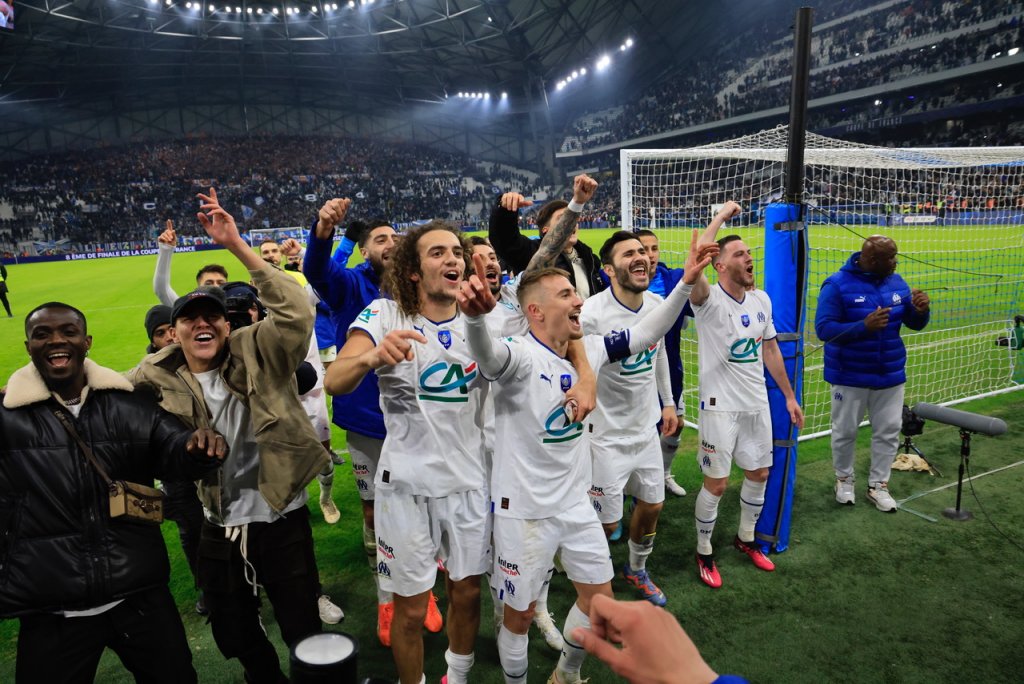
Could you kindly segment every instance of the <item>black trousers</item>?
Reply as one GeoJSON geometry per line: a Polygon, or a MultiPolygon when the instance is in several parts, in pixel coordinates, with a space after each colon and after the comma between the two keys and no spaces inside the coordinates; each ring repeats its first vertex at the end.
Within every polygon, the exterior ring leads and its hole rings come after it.
{"type": "Polygon", "coordinates": [[[191,481],[164,481],[163,485],[166,493],[165,508],[165,516],[177,524],[182,548],[194,578],[198,581],[197,568],[198,550],[204,516],[202,504],[199,500],[195,483],[191,481]]]}
{"type": "Polygon", "coordinates": [[[12,317],[12,312],[8,300],[6,287],[0,287],[0,302],[2,302],[8,316],[8,317],[12,317]]]}
{"type": "Polygon", "coordinates": [[[94,681],[99,660],[105,648],[111,648],[139,683],[168,684],[195,684],[197,677],[179,613],[168,588],[163,586],[132,595],[113,608],[99,615],[86,617],[64,617],[60,615],[43,614],[21,617],[17,648],[16,679],[17,684],[89,684],[94,681]]]}
{"type": "Polygon", "coordinates": [[[198,568],[199,584],[206,599],[213,636],[222,654],[227,658],[238,658],[245,671],[246,680],[251,683],[286,682],[276,651],[264,632],[259,617],[259,600],[245,573],[263,588],[272,606],[284,640],[289,648],[303,638],[322,630],[317,603],[319,585],[308,509],[304,506],[271,523],[252,523],[248,525],[245,559],[241,548],[242,536],[230,542],[225,536],[225,529],[204,521],[199,548],[198,568]]]}

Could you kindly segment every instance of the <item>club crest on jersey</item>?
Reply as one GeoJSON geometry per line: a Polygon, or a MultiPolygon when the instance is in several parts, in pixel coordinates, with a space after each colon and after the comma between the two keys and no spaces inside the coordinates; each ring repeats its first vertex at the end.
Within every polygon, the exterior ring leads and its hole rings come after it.
{"type": "Polygon", "coordinates": [[[439,330],[438,333],[438,341],[447,349],[451,348],[452,340],[451,332],[447,330],[439,330]]]}
{"type": "Polygon", "coordinates": [[[386,562],[380,561],[377,566],[377,571],[379,575],[387,577],[391,577],[391,572],[386,562]]]}
{"type": "Polygon", "coordinates": [[[572,386],[572,376],[569,374],[562,374],[560,377],[560,386],[562,391],[565,392],[569,390],[572,386]]]}
{"type": "Polygon", "coordinates": [[[897,293],[893,293],[892,298],[892,303],[895,304],[900,304],[902,300],[901,301],[901,296],[897,293]]]}
{"type": "Polygon", "coordinates": [[[514,584],[511,580],[506,578],[504,582],[504,590],[510,597],[514,597],[516,589],[514,584]]]}
{"type": "Polygon", "coordinates": [[[749,327],[750,323],[750,319],[748,314],[744,313],[745,314],[742,314],[740,318],[741,322],[744,327],[749,327]]]}
{"type": "Polygon", "coordinates": [[[654,367],[654,362],[658,349],[658,343],[655,343],[631,358],[622,359],[620,363],[621,368],[620,375],[625,376],[629,376],[636,375],[653,371],[654,367]]]}
{"type": "Polygon", "coordinates": [[[762,341],[762,337],[755,338],[740,338],[733,343],[730,348],[730,357],[726,360],[731,363],[756,363],[759,359],[759,351],[762,341]]]}
{"type": "Polygon", "coordinates": [[[756,316],[759,323],[765,323],[766,321],[766,317],[764,312],[759,311],[756,316]]]}
{"type": "Polygon", "coordinates": [[[365,323],[369,323],[369,321],[380,313],[380,309],[372,309],[371,307],[367,307],[357,317],[360,322],[365,323]]]}
{"type": "Polygon", "coordinates": [[[583,433],[583,426],[581,422],[570,422],[566,416],[565,409],[561,406],[557,406],[549,415],[545,422],[545,431],[546,435],[542,440],[543,443],[556,443],[572,441],[580,437],[583,433]]]}
{"type": "Polygon", "coordinates": [[[421,374],[419,380],[419,386],[422,393],[417,396],[420,400],[463,403],[468,401],[469,385],[477,376],[477,364],[474,362],[464,367],[460,364],[440,361],[426,368],[421,374]]]}

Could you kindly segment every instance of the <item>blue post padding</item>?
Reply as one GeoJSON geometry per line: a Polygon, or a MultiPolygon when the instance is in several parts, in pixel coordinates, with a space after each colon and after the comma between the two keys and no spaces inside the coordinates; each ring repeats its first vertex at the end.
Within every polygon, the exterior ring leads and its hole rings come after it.
{"type": "MultiPolygon", "coordinates": [[[[802,405],[803,335],[806,308],[807,243],[805,230],[777,230],[776,225],[802,222],[801,205],[776,203],[768,206],[765,211],[764,287],[772,301],[774,325],[780,336],[779,345],[791,384],[798,399],[802,405]],[[786,333],[800,333],[796,340],[782,340],[786,333]]],[[[773,464],[770,470],[763,509],[756,528],[756,538],[763,551],[783,552],[788,546],[796,471],[798,430],[789,417],[784,396],[766,370],[766,374],[774,443],[791,442],[791,446],[773,446],[773,464]]]]}

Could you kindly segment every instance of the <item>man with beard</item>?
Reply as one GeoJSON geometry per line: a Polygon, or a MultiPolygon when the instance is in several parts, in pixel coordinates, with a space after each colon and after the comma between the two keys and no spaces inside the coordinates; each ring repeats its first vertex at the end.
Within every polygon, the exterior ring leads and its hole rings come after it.
{"type": "MultiPolygon", "coordinates": [[[[597,595],[612,596],[610,583],[613,573],[605,534],[587,495],[589,458],[584,428],[563,398],[579,377],[565,357],[571,340],[580,338],[591,366],[596,369],[642,352],[661,339],[682,308],[693,284],[684,280],[663,303],[636,325],[605,336],[584,335],[580,321],[583,302],[563,270],[545,267],[522,275],[518,295],[531,330],[528,336],[494,339],[484,318],[497,304],[485,281],[484,264],[479,256],[474,258],[476,274],[460,287],[459,305],[465,319],[468,345],[481,373],[492,380],[497,411],[494,464],[491,481],[496,571],[503,577],[504,625],[497,644],[506,682],[525,682],[528,671],[527,634],[537,596],[557,552],[578,594],[567,618],[563,632],[566,645],[548,684],[578,684],[585,654],[574,633],[577,628],[589,628],[590,600],[597,595]]],[[[714,245],[699,248],[694,230],[687,262],[687,279],[695,281],[718,248],[714,245]]],[[[566,210],[575,214],[580,207],[574,204],[566,210]]]]}
{"type": "MultiPolygon", "coordinates": [[[[653,604],[664,607],[667,598],[650,577],[645,563],[653,549],[658,519],[664,501],[665,475],[656,425],[661,421],[664,434],[676,432],[678,420],[672,399],[664,341],[660,340],[634,355],[616,361],[603,370],[598,379],[598,405],[590,420],[590,443],[593,468],[590,492],[591,501],[609,537],[622,519],[624,494],[636,497],[637,505],[631,518],[628,543],[629,557],[622,576],[653,604]]],[[[603,244],[599,254],[611,287],[585,301],[582,309],[581,322],[584,333],[598,335],[612,334],[635,325],[662,302],[662,298],[648,291],[650,261],[642,244],[632,233],[617,231],[603,244]]]]}
{"type": "Polygon", "coordinates": [[[110,647],[138,681],[180,683],[198,681],[181,619],[168,587],[169,569],[166,547],[159,527],[112,516],[107,479],[152,487],[154,477],[180,479],[199,477],[215,468],[226,453],[224,440],[208,428],[190,429],[159,407],[150,392],[134,389],[122,375],[86,359],[92,344],[84,314],[67,304],[52,302],[36,307],[25,319],[26,349],[32,362],[14,373],[0,397],[0,553],[0,618],[20,618],[15,679],[17,683],[93,681],[103,649],[110,647]]]}
{"type": "MultiPolygon", "coordinates": [[[[767,369],[786,399],[787,409],[794,424],[802,428],[803,414],[789,382],[773,324],[771,302],[765,292],[754,289],[753,260],[749,249],[737,234],[717,240],[720,251],[713,263],[719,281],[713,288],[703,276],[696,283],[690,297],[697,324],[698,340],[699,409],[698,422],[700,444],[697,457],[704,478],[695,502],[695,519],[697,534],[697,562],[700,579],[714,589],[723,583],[714,559],[711,542],[721,497],[724,493],[733,461],[745,472],[740,492],[740,520],[734,547],[748,556],[758,569],[772,572],[775,566],[754,542],[755,527],[763,506],[768,473],[773,459],[771,418],[763,370],[767,369]]],[[[701,239],[711,243],[724,222],[742,212],[739,204],[729,201],[718,211],[701,239]]]]}
{"type": "Polygon", "coordinates": [[[902,324],[913,330],[922,330],[930,320],[930,299],[922,290],[911,289],[896,271],[898,245],[888,237],[875,235],[865,239],[860,252],[852,254],[842,269],[825,280],[819,297],[815,325],[816,334],[825,342],[825,380],[832,385],[832,452],[836,477],[835,494],[838,504],[855,504],[854,471],[856,433],[864,413],[868,413],[872,431],[871,458],[867,496],[881,512],[896,512],[897,506],[887,487],[893,461],[898,451],[906,375],[906,351],[900,335],[902,324]]]}
{"type": "Polygon", "coordinates": [[[448,682],[465,684],[474,661],[473,648],[480,621],[480,577],[489,566],[490,526],[483,439],[486,386],[465,343],[464,317],[459,315],[455,297],[466,270],[470,250],[457,228],[438,220],[408,232],[394,251],[384,277],[384,291],[394,299],[375,299],[357,316],[337,361],[328,370],[325,386],[331,394],[352,392],[372,370],[377,373],[387,432],[375,478],[375,519],[378,579],[382,587],[394,593],[394,618],[391,628],[391,644],[401,684],[418,684],[424,680],[422,624],[430,607],[438,560],[445,562],[448,602],[448,682]]]}
{"type": "MultiPolygon", "coordinates": [[[[323,302],[329,308],[334,326],[335,344],[339,350],[346,344],[350,327],[360,313],[373,301],[381,297],[380,286],[382,276],[396,246],[396,232],[386,219],[372,219],[366,223],[355,221],[350,223],[333,258],[331,252],[336,227],[344,221],[351,205],[351,199],[334,198],[324,204],[309,235],[303,265],[305,274],[323,302]],[[358,244],[364,262],[352,268],[346,267],[347,257],[358,244]]],[[[376,580],[378,597],[377,634],[382,645],[390,646],[394,606],[392,593],[382,588],[377,573],[377,549],[374,514],[375,478],[386,433],[376,372],[368,372],[352,392],[333,396],[333,422],[346,431],[346,439],[362,509],[364,549],[376,580]]],[[[443,627],[443,620],[432,594],[424,624],[430,632],[439,632],[443,627]]]]}

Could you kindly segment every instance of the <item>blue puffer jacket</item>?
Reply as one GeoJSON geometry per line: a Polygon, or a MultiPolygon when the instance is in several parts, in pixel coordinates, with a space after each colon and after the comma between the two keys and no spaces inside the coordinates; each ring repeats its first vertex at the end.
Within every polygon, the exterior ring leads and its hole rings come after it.
{"type": "Polygon", "coordinates": [[[825,380],[831,384],[878,389],[892,387],[905,382],[906,349],[900,336],[901,324],[915,330],[922,330],[929,322],[930,312],[918,313],[912,305],[910,288],[899,274],[880,277],[862,270],[858,265],[861,252],[855,252],[840,271],[826,279],[821,288],[815,322],[815,333],[825,344],[825,380]],[[879,306],[891,308],[888,326],[882,330],[870,332],[865,328],[864,319],[879,306]]]}

